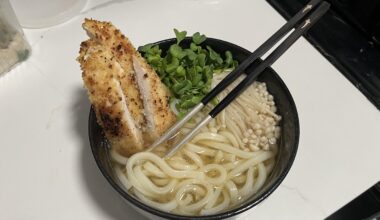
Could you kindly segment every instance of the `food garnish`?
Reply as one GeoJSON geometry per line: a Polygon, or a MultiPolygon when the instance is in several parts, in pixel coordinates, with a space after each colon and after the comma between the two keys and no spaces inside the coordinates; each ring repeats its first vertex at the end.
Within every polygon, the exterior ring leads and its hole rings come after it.
{"type": "Polygon", "coordinates": [[[189,109],[199,103],[204,96],[210,91],[213,74],[222,72],[226,70],[233,70],[237,65],[237,61],[234,60],[231,51],[225,51],[224,56],[215,51],[211,46],[203,44],[208,37],[198,32],[194,33],[191,38],[191,43],[188,45],[181,44],[186,37],[187,32],[174,29],[177,41],[169,47],[168,51],[163,51],[158,45],[148,44],[138,48],[143,54],[147,61],[155,70],[160,77],[161,81],[169,88],[173,96],[170,102],[175,102],[176,109],[179,113],[179,117],[183,116],[189,109]]]}

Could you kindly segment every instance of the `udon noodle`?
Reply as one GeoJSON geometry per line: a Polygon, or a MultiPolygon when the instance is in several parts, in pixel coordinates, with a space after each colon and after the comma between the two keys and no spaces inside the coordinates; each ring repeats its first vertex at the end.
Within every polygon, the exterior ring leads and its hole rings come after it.
{"type": "MultiPolygon", "coordinates": [[[[207,215],[217,213],[238,205],[261,189],[264,184],[274,165],[277,148],[277,142],[280,135],[280,128],[278,124],[281,118],[276,112],[273,96],[268,93],[265,83],[256,82],[205,127],[187,144],[171,158],[166,159],[162,157],[167,150],[171,143],[157,147],[154,152],[144,152],[136,153],[128,159],[111,150],[111,156],[114,162],[115,171],[121,183],[127,191],[134,195],[144,203],[155,208],[168,212],[185,215],[207,215]]],[[[203,113],[199,113],[192,121],[188,122],[176,136],[173,141],[179,138],[195,126],[201,119],[203,113]]],[[[220,96],[224,97],[230,90],[226,89],[220,96]]],[[[235,82],[234,86],[239,82],[235,82]]]]}

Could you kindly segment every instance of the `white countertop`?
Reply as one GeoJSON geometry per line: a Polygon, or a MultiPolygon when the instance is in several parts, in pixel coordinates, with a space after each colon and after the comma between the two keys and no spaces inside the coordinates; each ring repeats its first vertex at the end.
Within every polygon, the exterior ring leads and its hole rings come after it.
{"type": "MultiPolygon", "coordinates": [[[[45,29],[25,30],[25,34],[32,46],[32,55],[28,60],[0,78],[0,219],[81,219],[85,220],[124,219],[144,219],[121,200],[102,176],[96,165],[90,150],[87,132],[87,120],[90,105],[82,83],[81,72],[75,59],[78,55],[79,45],[87,36],[80,26],[85,17],[111,21],[125,33],[136,46],[172,37],[172,28],[186,30],[190,33],[198,31],[209,36],[229,41],[251,50],[256,48],[286,21],[266,1],[248,0],[233,1],[229,0],[116,0],[108,3],[98,0],[89,2],[84,13],[63,24],[45,29]]],[[[379,138],[380,124],[380,113],[358,90],[304,39],[300,39],[273,67],[287,84],[296,102],[299,114],[301,131],[300,143],[296,159],[289,173],[278,189],[263,202],[249,211],[240,219],[323,219],[380,180],[380,142],[379,138]]]]}

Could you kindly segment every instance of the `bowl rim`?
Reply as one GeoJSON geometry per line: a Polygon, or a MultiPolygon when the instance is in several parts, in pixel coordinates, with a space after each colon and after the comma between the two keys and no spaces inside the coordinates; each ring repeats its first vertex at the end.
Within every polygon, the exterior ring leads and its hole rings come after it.
{"type": "MultiPolygon", "coordinates": [[[[89,116],[88,131],[90,146],[96,163],[102,174],[107,180],[113,188],[113,189],[117,191],[122,198],[127,200],[130,203],[140,209],[156,216],[168,219],[179,219],[183,220],[192,219],[222,219],[229,218],[244,212],[254,207],[265,199],[276,190],[285,178],[293,164],[298,150],[300,131],[298,112],[292,96],[288,88],[281,78],[272,68],[268,68],[269,70],[280,83],[286,94],[289,99],[290,105],[295,116],[295,140],[294,147],[290,153],[290,158],[284,169],[275,181],[264,190],[259,197],[251,201],[231,209],[224,212],[210,215],[200,216],[189,216],[174,214],[159,210],[148,205],[130,195],[114,181],[112,177],[108,174],[107,170],[103,167],[99,157],[97,156],[95,148],[96,148],[93,137],[92,139],[92,129],[91,122],[95,117],[92,105],[91,107],[89,116]]],[[[218,42],[231,48],[236,48],[246,54],[250,54],[251,52],[244,48],[232,43],[222,40],[208,37],[206,41],[213,41],[218,42]]],[[[152,45],[159,45],[165,43],[175,43],[176,37],[163,40],[152,43],[152,45]]],[[[184,41],[191,39],[191,37],[186,37],[184,41]]]]}

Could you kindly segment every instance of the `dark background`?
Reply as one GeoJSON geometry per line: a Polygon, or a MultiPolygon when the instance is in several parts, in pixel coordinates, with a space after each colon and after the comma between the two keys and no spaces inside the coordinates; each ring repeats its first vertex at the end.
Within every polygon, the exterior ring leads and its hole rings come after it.
{"type": "MultiPolygon", "coordinates": [[[[365,95],[372,104],[380,110],[380,0],[327,0],[331,5],[330,9],[304,36],[312,45],[344,75],[356,87],[365,95]]],[[[343,220],[360,219],[369,220],[380,219],[380,182],[369,189],[363,189],[363,193],[352,201],[347,201],[347,204],[329,215],[326,220],[343,220]]],[[[284,18],[288,19],[307,4],[308,0],[267,0],[284,18]]]]}
{"type": "MultiPolygon", "coordinates": [[[[304,36],[307,40],[341,72],[356,87],[362,92],[372,104],[380,110],[380,0],[328,0],[331,4],[331,8],[304,36]]],[[[282,16],[288,19],[304,6],[307,4],[308,0],[267,0],[282,16]]]]}

